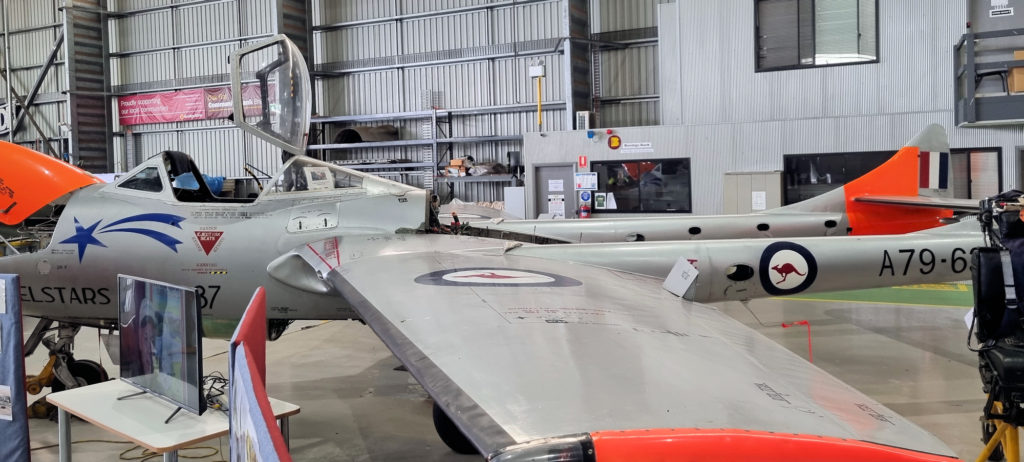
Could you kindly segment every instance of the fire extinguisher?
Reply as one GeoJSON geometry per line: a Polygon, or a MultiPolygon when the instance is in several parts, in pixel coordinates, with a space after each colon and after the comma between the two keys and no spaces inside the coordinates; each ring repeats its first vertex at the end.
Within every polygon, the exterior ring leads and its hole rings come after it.
{"type": "Polygon", "coordinates": [[[591,218],[591,209],[590,204],[591,196],[591,192],[587,190],[584,190],[579,192],[579,198],[581,204],[578,211],[578,215],[580,219],[586,219],[591,218]]]}

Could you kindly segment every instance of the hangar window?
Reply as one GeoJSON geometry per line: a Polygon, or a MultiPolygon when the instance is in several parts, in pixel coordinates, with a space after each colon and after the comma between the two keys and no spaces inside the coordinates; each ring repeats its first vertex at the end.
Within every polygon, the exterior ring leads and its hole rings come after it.
{"type": "MultiPolygon", "coordinates": [[[[784,183],[783,204],[788,205],[817,196],[836,188],[865,174],[895,155],[894,151],[784,155],[784,183]]],[[[952,197],[967,199],[992,196],[1003,190],[1001,164],[1002,148],[980,148],[952,149],[949,161],[948,188],[952,190],[952,197]]]]}
{"type": "Polygon", "coordinates": [[[662,159],[614,161],[596,161],[591,163],[593,171],[598,173],[598,189],[595,193],[595,211],[612,213],[688,213],[692,211],[691,194],[690,159],[662,159]]]}
{"type": "Polygon", "coordinates": [[[877,0],[755,0],[755,30],[757,71],[781,70],[823,66],[871,63],[878,62],[877,0]]]}
{"type": "Polygon", "coordinates": [[[870,171],[893,156],[895,151],[876,151],[874,152],[862,152],[788,155],[784,156],[784,186],[783,203],[786,205],[802,201],[825,193],[841,186],[847,182],[857,178],[870,171]]]}

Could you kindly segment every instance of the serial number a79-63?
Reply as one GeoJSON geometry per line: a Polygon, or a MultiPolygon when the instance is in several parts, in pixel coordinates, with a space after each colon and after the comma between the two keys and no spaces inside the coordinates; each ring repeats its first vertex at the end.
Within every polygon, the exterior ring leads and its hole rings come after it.
{"type": "Polygon", "coordinates": [[[895,253],[891,253],[887,250],[884,251],[881,267],[878,276],[888,275],[893,276],[900,275],[905,276],[915,270],[924,275],[930,274],[937,269],[942,270],[945,265],[954,273],[964,272],[968,267],[967,251],[962,248],[954,248],[949,255],[936,256],[935,252],[927,248],[921,249],[900,249],[895,253]]]}

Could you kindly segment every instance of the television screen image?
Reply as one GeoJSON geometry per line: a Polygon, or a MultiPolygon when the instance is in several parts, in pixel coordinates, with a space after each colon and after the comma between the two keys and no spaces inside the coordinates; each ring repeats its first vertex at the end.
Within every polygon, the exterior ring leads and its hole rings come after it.
{"type": "Polygon", "coordinates": [[[120,375],[122,380],[142,390],[160,397],[182,408],[201,415],[207,408],[202,390],[201,337],[195,293],[193,289],[135,277],[118,275],[119,302],[120,375]]]}

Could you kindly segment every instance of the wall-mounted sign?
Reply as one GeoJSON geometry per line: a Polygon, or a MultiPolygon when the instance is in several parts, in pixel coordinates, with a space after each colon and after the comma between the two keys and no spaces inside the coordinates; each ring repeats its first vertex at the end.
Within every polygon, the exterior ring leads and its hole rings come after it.
{"type": "Polygon", "coordinates": [[[751,209],[754,211],[758,211],[765,210],[767,207],[766,191],[752,191],[751,209]]]}
{"type": "Polygon", "coordinates": [[[587,156],[585,155],[582,155],[578,156],[578,167],[582,168],[586,168],[588,164],[587,156]]]}
{"type": "Polygon", "coordinates": [[[574,174],[575,178],[575,190],[598,190],[598,176],[597,172],[578,172],[574,174]]]}
{"type": "Polygon", "coordinates": [[[653,144],[650,142],[632,142],[630,143],[622,143],[622,153],[654,153],[653,144]]]}
{"type": "Polygon", "coordinates": [[[548,194],[548,213],[554,218],[565,218],[565,195],[556,195],[548,194]]]}
{"type": "Polygon", "coordinates": [[[622,145],[621,138],[617,135],[613,135],[608,138],[608,147],[612,149],[619,149],[622,145]]]}
{"type": "MultiPolygon", "coordinates": [[[[177,91],[118,96],[118,117],[121,125],[129,125],[163,123],[197,120],[227,118],[233,114],[231,88],[227,87],[217,87],[213,88],[181,90],[177,91]]],[[[262,106],[260,90],[257,85],[252,84],[243,86],[243,106],[246,116],[260,116],[262,106]]],[[[275,87],[270,85],[270,103],[276,103],[275,87]]]]}
{"type": "Polygon", "coordinates": [[[989,11],[990,18],[1001,17],[1008,17],[1014,15],[1014,8],[1002,8],[998,9],[993,9],[989,11]]]}

